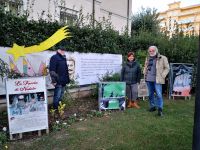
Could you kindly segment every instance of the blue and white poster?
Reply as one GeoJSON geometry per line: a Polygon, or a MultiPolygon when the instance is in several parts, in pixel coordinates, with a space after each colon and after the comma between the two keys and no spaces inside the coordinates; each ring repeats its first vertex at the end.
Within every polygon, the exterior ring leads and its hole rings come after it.
{"type": "Polygon", "coordinates": [[[185,96],[183,97],[191,96],[192,83],[193,69],[193,64],[181,63],[171,63],[170,66],[170,82],[169,97],[174,96],[185,96]]]}

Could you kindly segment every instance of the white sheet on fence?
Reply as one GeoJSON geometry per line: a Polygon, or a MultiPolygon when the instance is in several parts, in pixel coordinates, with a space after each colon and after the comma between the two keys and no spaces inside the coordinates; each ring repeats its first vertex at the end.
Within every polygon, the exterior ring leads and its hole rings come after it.
{"type": "MultiPolygon", "coordinates": [[[[120,72],[122,63],[122,55],[112,54],[107,54],[89,53],[67,52],[66,54],[68,61],[69,68],[73,69],[70,72],[72,77],[76,80],[77,84],[82,85],[95,83],[99,81],[99,78],[101,78],[108,72],[117,73],[115,72],[120,72]]],[[[20,73],[25,73],[24,71],[31,76],[33,74],[40,74],[40,69],[42,64],[48,65],[49,63],[50,57],[56,53],[52,51],[44,51],[39,53],[35,53],[27,55],[24,59],[21,56],[15,63],[13,59],[12,55],[7,54],[6,51],[10,48],[6,47],[0,47],[0,58],[4,61],[10,65],[13,60],[14,64],[18,69],[20,73]]],[[[5,82],[1,80],[0,81],[0,95],[2,95],[6,94],[5,87],[5,82]]],[[[46,79],[47,83],[47,89],[48,89],[52,88],[50,79],[49,74],[46,79]]]]}

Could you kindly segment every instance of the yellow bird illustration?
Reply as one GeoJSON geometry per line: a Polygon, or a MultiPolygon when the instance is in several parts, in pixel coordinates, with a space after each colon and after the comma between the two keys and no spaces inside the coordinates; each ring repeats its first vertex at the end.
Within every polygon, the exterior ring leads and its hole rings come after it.
{"type": "Polygon", "coordinates": [[[21,46],[20,46],[15,43],[14,43],[12,48],[8,50],[7,51],[8,54],[12,54],[14,58],[15,61],[18,60],[19,57],[22,57],[26,55],[27,54],[35,53],[47,50],[48,49],[55,45],[61,41],[66,38],[70,38],[71,36],[68,28],[67,27],[69,26],[65,26],[61,28],[50,37],[46,40],[42,42],[38,45],[34,45],[29,47],[21,46]]]}

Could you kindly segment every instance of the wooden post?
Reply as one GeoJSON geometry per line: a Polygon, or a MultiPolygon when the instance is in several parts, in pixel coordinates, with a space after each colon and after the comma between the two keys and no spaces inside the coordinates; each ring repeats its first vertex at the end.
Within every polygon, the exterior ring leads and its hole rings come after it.
{"type": "Polygon", "coordinates": [[[46,133],[49,134],[49,129],[46,129],[46,133]]]}
{"type": "Polygon", "coordinates": [[[38,136],[41,136],[41,130],[38,130],[38,136]]]}
{"type": "Polygon", "coordinates": [[[10,140],[13,140],[13,136],[14,135],[10,134],[10,140]]]}
{"type": "Polygon", "coordinates": [[[22,133],[19,133],[19,139],[22,139],[23,136],[22,133]]]}

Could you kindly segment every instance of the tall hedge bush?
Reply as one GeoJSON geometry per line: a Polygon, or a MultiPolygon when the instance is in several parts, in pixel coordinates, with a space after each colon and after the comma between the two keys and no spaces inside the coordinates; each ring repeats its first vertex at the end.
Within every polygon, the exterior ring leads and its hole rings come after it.
{"type": "MultiPolygon", "coordinates": [[[[137,35],[130,36],[126,34],[119,35],[118,31],[114,31],[110,26],[104,29],[100,26],[94,27],[87,25],[81,27],[77,25],[69,27],[72,37],[70,40],[64,40],[50,50],[56,50],[59,45],[64,45],[70,51],[86,52],[105,53],[122,54],[126,57],[127,52],[131,50],[137,51],[140,50],[138,54],[141,64],[143,63],[144,57],[147,49],[150,45],[154,45],[158,46],[160,52],[168,57],[169,61],[175,63],[175,62],[192,63],[196,64],[197,60],[198,41],[198,37],[194,36],[184,36],[178,33],[171,38],[161,33],[155,34],[151,32],[145,30],[141,30],[137,35]]],[[[12,14],[0,10],[0,46],[5,46],[12,47],[13,43],[17,43],[18,45],[22,45],[29,46],[37,44],[45,40],[49,37],[60,28],[65,25],[60,24],[57,22],[49,22],[45,20],[34,21],[32,20],[28,21],[26,16],[16,16],[12,14]]]]}
{"type": "MultiPolygon", "coordinates": [[[[55,50],[60,45],[64,45],[70,51],[86,52],[107,53],[120,53],[124,54],[131,49],[132,49],[133,45],[131,43],[131,38],[126,35],[119,35],[119,33],[115,31],[110,28],[104,30],[100,27],[91,28],[90,26],[78,27],[80,26],[69,26],[70,31],[73,37],[69,40],[64,40],[50,50],[55,50]]],[[[34,21],[32,20],[28,21],[26,16],[16,16],[9,13],[4,13],[1,9],[0,12],[0,46],[12,47],[13,43],[17,43],[19,45],[23,45],[28,46],[38,44],[43,41],[49,37],[60,28],[65,25],[60,24],[57,22],[49,22],[45,20],[34,21]]]]}

